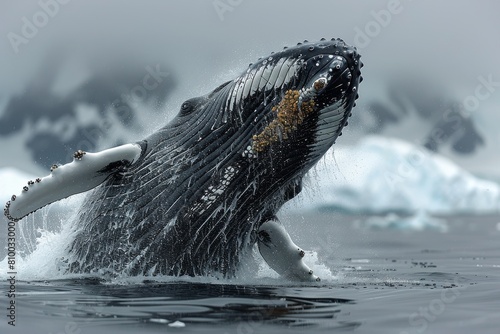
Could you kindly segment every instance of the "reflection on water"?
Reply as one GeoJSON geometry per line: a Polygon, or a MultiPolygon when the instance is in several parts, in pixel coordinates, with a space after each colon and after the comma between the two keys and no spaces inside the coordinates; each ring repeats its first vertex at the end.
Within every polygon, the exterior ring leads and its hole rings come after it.
{"type": "Polygon", "coordinates": [[[112,285],[92,279],[50,281],[50,283],[21,283],[19,301],[25,300],[32,311],[61,322],[70,320],[77,326],[134,325],[148,326],[197,327],[214,329],[235,324],[243,332],[263,326],[291,327],[306,326],[316,328],[356,328],[361,323],[337,320],[337,315],[341,312],[342,304],[354,304],[353,300],[329,297],[334,294],[333,290],[315,287],[299,287],[251,286],[220,284],[181,282],[144,282],[140,284],[112,285]]]}
{"type": "MultiPolygon", "coordinates": [[[[316,222],[311,239],[302,240],[305,248],[312,249],[326,239],[330,245],[341,244],[333,251],[326,247],[318,249],[319,261],[336,273],[330,280],[325,279],[318,284],[299,284],[264,275],[248,275],[235,279],[154,277],[154,281],[144,281],[144,277],[111,278],[107,280],[77,276],[65,276],[65,280],[33,281],[18,281],[16,287],[16,332],[23,333],[83,334],[90,333],[155,333],[176,331],[243,334],[260,333],[305,332],[304,327],[315,333],[341,330],[371,333],[421,333],[425,327],[436,333],[498,333],[500,323],[498,318],[500,282],[498,242],[498,216],[484,217],[447,217],[448,232],[444,233],[428,229],[417,233],[386,228],[382,230],[365,229],[352,223],[352,219],[336,219],[336,224],[331,224],[331,214],[317,214],[303,218],[289,217],[296,229],[302,229],[303,220],[316,222]],[[328,236],[333,230],[338,239],[314,236],[328,236]]],[[[45,269],[42,256],[33,261],[33,267],[24,267],[23,272],[27,277],[45,269]]],[[[6,306],[7,280],[1,279],[0,309],[6,306]]],[[[0,323],[0,333],[11,333],[13,329],[4,318],[0,323]]]]}

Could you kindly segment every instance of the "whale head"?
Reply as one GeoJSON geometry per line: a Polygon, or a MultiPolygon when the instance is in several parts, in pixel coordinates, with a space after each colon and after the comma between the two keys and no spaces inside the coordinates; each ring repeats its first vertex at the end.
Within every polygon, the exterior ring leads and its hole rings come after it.
{"type": "Polygon", "coordinates": [[[303,174],[333,145],[347,123],[358,95],[358,85],[362,81],[360,56],[354,47],[349,46],[341,39],[323,40],[315,43],[305,42],[270,55],[249,66],[247,71],[234,80],[232,88],[226,99],[226,107],[235,117],[240,119],[243,125],[250,124],[252,128],[250,144],[243,148],[242,156],[255,161],[264,161],[262,174],[268,174],[275,184],[280,179],[280,184],[303,174]],[[273,168],[268,168],[272,159],[273,168]]]}
{"type": "Polygon", "coordinates": [[[198,146],[197,152],[205,151],[207,147],[230,140],[232,144],[226,152],[230,155],[240,154],[245,158],[256,161],[272,159],[277,163],[296,166],[296,170],[306,171],[334,144],[343,127],[347,125],[349,116],[358,96],[358,87],[362,79],[360,70],[363,66],[356,48],[348,45],[341,39],[322,40],[314,43],[306,41],[267,56],[250,65],[242,74],[233,80],[223,84],[205,96],[191,99],[184,102],[178,115],[168,127],[168,132],[175,128],[181,128],[193,134],[196,142],[185,139],[185,148],[192,150],[194,145],[198,146]]]}

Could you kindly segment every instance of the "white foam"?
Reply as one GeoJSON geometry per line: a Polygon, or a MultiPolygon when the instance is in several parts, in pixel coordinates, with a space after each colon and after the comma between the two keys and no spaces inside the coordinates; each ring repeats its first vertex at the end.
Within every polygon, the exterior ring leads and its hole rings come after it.
{"type": "MultiPolygon", "coordinates": [[[[39,220],[50,219],[58,221],[51,223],[61,227],[55,231],[39,228],[39,235],[34,242],[37,248],[22,258],[18,253],[16,263],[17,279],[26,281],[41,280],[50,280],[64,278],[76,278],[88,276],[79,274],[64,274],[64,268],[65,264],[61,262],[67,255],[67,247],[73,236],[75,217],[86,194],[80,194],[57,202],[16,223],[16,228],[19,236],[21,230],[40,224],[29,224],[39,220]]],[[[216,277],[185,277],[155,276],[154,280],[160,282],[175,282],[180,281],[204,283],[231,284],[257,284],[261,285],[304,284],[318,284],[314,282],[303,283],[285,280],[281,277],[267,265],[258,252],[257,247],[254,247],[253,253],[249,258],[245,259],[235,279],[223,279],[216,277]]],[[[0,169],[0,179],[4,179],[1,196],[5,200],[22,184],[33,176],[8,168],[0,169]]],[[[322,279],[320,283],[336,281],[337,277],[322,263],[318,259],[318,254],[314,251],[308,251],[302,260],[322,279]]],[[[153,278],[146,276],[138,276],[136,277],[117,277],[109,280],[109,284],[137,284],[153,278]]],[[[0,279],[7,279],[7,257],[0,261],[0,279]]],[[[21,243],[29,242],[18,237],[18,250],[21,243]]]]}

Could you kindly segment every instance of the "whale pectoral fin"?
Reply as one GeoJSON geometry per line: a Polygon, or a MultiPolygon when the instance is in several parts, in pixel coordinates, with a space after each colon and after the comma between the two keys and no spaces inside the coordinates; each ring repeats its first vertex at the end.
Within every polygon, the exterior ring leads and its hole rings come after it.
{"type": "Polygon", "coordinates": [[[12,196],[11,200],[6,205],[4,211],[5,216],[10,220],[17,221],[35,211],[49,204],[59,200],[94,188],[104,182],[107,178],[123,169],[139,159],[143,150],[140,144],[127,144],[95,153],[90,153],[82,151],[75,152],[74,156],[74,160],[70,163],[60,166],[54,165],[51,169],[51,174],[43,178],[39,178],[34,181],[29,181],[27,186],[24,186],[21,194],[12,196]]]}
{"type": "Polygon", "coordinates": [[[282,224],[276,218],[265,222],[260,227],[258,231],[258,245],[260,253],[270,267],[278,273],[283,276],[293,280],[306,281],[319,281],[320,279],[314,275],[312,270],[303,262],[305,252],[293,242],[282,224]]]}

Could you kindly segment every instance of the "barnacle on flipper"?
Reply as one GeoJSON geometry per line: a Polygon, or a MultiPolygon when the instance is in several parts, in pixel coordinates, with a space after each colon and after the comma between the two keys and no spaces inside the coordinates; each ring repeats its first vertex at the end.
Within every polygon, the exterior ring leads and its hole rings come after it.
{"type": "Polygon", "coordinates": [[[77,150],[73,155],[74,159],[78,160],[82,160],[83,156],[87,153],[85,151],[81,150],[77,150]]]}
{"type": "Polygon", "coordinates": [[[281,101],[277,105],[272,108],[276,118],[259,133],[252,137],[253,142],[252,147],[253,151],[260,152],[264,151],[269,146],[273,143],[283,140],[286,140],[291,133],[296,130],[298,126],[302,123],[306,116],[314,110],[315,103],[313,99],[306,101],[300,101],[300,92],[297,90],[288,90],[281,101]]]}

